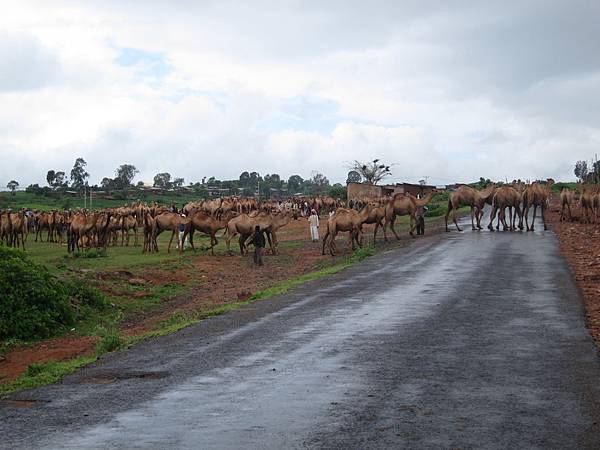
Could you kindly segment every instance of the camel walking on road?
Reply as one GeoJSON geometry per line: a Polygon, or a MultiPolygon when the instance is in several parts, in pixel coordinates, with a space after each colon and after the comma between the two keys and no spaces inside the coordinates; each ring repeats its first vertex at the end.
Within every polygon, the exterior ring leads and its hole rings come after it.
{"type": "Polygon", "coordinates": [[[394,229],[395,221],[397,216],[408,215],[410,219],[410,223],[409,234],[414,237],[414,233],[416,226],[416,221],[415,214],[418,207],[427,206],[437,192],[437,190],[433,189],[422,199],[418,199],[410,195],[400,194],[395,194],[385,206],[384,239],[387,242],[387,227],[389,226],[396,239],[401,239],[394,229]]]}
{"type": "MultiPolygon", "coordinates": [[[[490,221],[487,228],[491,231],[494,231],[493,221],[497,213],[499,214],[499,219],[502,223],[503,229],[512,231],[516,230],[515,222],[518,215],[519,219],[519,229],[523,229],[522,219],[523,219],[520,207],[521,200],[521,196],[517,190],[510,186],[504,186],[497,189],[492,200],[492,211],[490,215],[490,221]],[[509,210],[509,217],[510,225],[507,225],[505,213],[507,207],[509,210]],[[513,216],[513,208],[514,208],[517,215],[513,216]]],[[[500,229],[498,225],[496,229],[500,229]]]]}
{"type": "Polygon", "coordinates": [[[462,231],[458,224],[456,214],[457,210],[463,206],[469,206],[471,210],[471,218],[472,230],[482,229],[480,222],[483,214],[483,209],[488,199],[490,204],[496,188],[494,184],[492,184],[480,192],[470,186],[461,186],[455,191],[451,193],[448,202],[448,208],[445,217],[445,221],[446,231],[449,231],[448,224],[448,219],[451,212],[453,216],[453,221],[458,231],[462,231]],[[476,220],[477,228],[475,224],[476,220]]]}
{"type": "Polygon", "coordinates": [[[546,216],[545,214],[552,185],[552,181],[548,180],[545,186],[535,182],[528,186],[523,193],[523,214],[525,218],[526,230],[529,231],[534,231],[534,225],[538,206],[540,207],[544,230],[547,230],[546,220],[546,216]],[[533,205],[533,214],[531,226],[529,226],[528,217],[529,210],[533,205]]]}

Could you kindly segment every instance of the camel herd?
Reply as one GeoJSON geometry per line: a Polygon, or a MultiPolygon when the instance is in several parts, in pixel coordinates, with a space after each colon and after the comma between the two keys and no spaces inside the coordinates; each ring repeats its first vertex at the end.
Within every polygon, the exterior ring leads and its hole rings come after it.
{"type": "MultiPolygon", "coordinates": [[[[214,256],[214,247],[218,245],[217,233],[222,230],[221,238],[225,238],[228,253],[231,253],[231,240],[237,238],[241,255],[248,254],[247,246],[257,225],[265,232],[272,254],[278,253],[277,231],[300,216],[307,216],[313,209],[322,213],[329,213],[322,242],[322,255],[328,247],[330,255],[336,254],[336,235],[348,231],[350,247],[362,246],[364,224],[373,224],[373,242],[377,239],[379,229],[383,230],[384,241],[388,241],[388,228],[398,240],[395,223],[398,216],[408,216],[410,220],[409,233],[413,237],[417,222],[437,191],[432,189],[423,199],[407,194],[397,194],[392,197],[370,198],[350,203],[348,207],[338,199],[329,197],[295,198],[284,201],[274,200],[259,202],[255,199],[230,197],[191,202],[184,205],[180,211],[155,204],[145,204],[139,201],[123,207],[98,210],[79,209],[45,212],[34,210],[0,211],[0,242],[24,249],[29,233],[37,240],[67,244],[68,253],[85,248],[115,246],[129,246],[132,234],[134,239],[133,245],[138,247],[140,233],[143,239],[142,253],[158,251],[157,237],[165,231],[171,234],[167,249],[169,253],[175,238],[180,252],[185,249],[179,242],[187,242],[195,251],[194,238],[196,232],[210,237],[210,250],[214,256]]],[[[546,230],[546,212],[553,180],[549,179],[546,183],[527,184],[517,181],[509,185],[497,186],[492,184],[480,191],[468,186],[462,186],[450,193],[445,218],[446,232],[450,214],[458,232],[457,211],[462,207],[470,207],[472,230],[481,230],[485,205],[492,207],[487,228],[492,231],[502,225],[504,230],[524,229],[523,222],[527,231],[533,231],[538,207],[546,230]],[[528,215],[533,208],[533,220],[530,225],[528,215]]],[[[582,222],[597,222],[600,217],[600,191],[580,185],[576,191],[566,188],[560,193],[561,220],[571,219],[572,208],[579,202],[582,222]]]]}

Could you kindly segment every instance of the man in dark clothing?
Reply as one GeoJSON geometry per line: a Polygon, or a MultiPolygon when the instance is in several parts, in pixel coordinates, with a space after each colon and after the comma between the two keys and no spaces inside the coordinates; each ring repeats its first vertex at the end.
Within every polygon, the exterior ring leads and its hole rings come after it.
{"type": "Polygon", "coordinates": [[[265,246],[265,240],[264,233],[261,231],[260,226],[257,225],[255,228],[255,232],[253,238],[253,244],[255,248],[254,253],[254,263],[260,266],[263,266],[263,258],[262,253],[265,246]]]}

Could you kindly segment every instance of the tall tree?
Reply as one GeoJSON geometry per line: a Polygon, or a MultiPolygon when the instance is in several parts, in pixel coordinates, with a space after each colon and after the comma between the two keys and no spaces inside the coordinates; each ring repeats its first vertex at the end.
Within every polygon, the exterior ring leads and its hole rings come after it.
{"type": "Polygon", "coordinates": [[[11,181],[7,183],[7,188],[11,190],[13,196],[14,194],[15,196],[15,192],[20,183],[16,182],[18,181],[12,180],[11,181]]]}
{"type": "Polygon", "coordinates": [[[54,186],[54,181],[56,176],[56,172],[53,170],[49,170],[47,173],[46,179],[49,186],[52,187],[54,186]]]}
{"type": "Polygon", "coordinates": [[[323,174],[316,172],[311,178],[308,182],[309,189],[311,194],[322,194],[330,185],[329,181],[323,174]]]}
{"type": "Polygon", "coordinates": [[[85,186],[86,181],[89,177],[89,173],[84,169],[87,165],[86,161],[80,157],[76,159],[76,160],[72,169],[70,173],[71,186],[75,189],[81,189],[85,186]]]}
{"type": "Polygon", "coordinates": [[[241,173],[239,177],[239,185],[241,188],[245,188],[249,187],[250,183],[250,176],[249,172],[245,171],[241,173]]]}
{"type": "Polygon", "coordinates": [[[68,187],[68,183],[66,179],[66,176],[65,172],[59,171],[55,172],[54,183],[53,181],[53,186],[56,190],[57,188],[64,187],[62,188],[68,187]]]}
{"type": "Polygon", "coordinates": [[[153,186],[156,187],[162,188],[166,188],[170,187],[171,174],[170,176],[170,174],[165,172],[166,173],[159,173],[155,175],[153,181],[154,181],[153,186]]]}
{"type": "Polygon", "coordinates": [[[127,164],[123,164],[116,169],[114,182],[115,186],[119,189],[124,189],[130,187],[133,180],[135,176],[139,172],[134,165],[127,164]]]}
{"type": "Polygon", "coordinates": [[[175,178],[172,183],[172,186],[178,188],[182,187],[184,183],[184,178],[175,178]]]}
{"type": "Polygon", "coordinates": [[[580,160],[575,163],[574,173],[580,181],[585,181],[586,178],[588,173],[587,162],[584,160],[580,160]]]}
{"type": "Polygon", "coordinates": [[[303,187],[304,181],[302,177],[298,175],[293,175],[291,176],[290,176],[287,183],[288,183],[288,191],[290,195],[301,192],[303,187]]]}
{"type": "Polygon", "coordinates": [[[365,181],[365,183],[370,184],[376,185],[380,181],[391,174],[390,166],[384,165],[386,164],[381,164],[379,159],[375,159],[368,163],[363,163],[357,160],[351,163],[348,167],[353,171],[358,172],[365,181]]]}

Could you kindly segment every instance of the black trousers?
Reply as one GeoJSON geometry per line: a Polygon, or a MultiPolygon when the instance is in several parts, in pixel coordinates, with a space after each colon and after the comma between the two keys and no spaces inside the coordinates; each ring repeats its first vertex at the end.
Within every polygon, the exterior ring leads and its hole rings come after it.
{"type": "Polygon", "coordinates": [[[255,247],[254,254],[254,263],[260,266],[264,265],[263,264],[263,248],[261,247],[255,247]]]}

